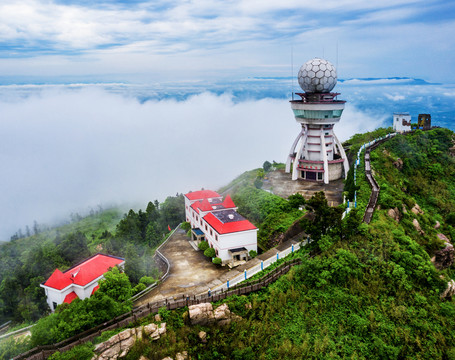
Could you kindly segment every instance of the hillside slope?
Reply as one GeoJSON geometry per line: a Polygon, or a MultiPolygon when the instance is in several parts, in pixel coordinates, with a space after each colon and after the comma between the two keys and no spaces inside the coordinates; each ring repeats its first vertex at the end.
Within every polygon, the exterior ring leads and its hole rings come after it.
{"type": "MultiPolygon", "coordinates": [[[[355,210],[342,222],[337,221],[338,211],[329,212],[321,194],[307,204],[307,211],[313,214],[313,224],[307,216],[303,224],[317,240],[296,256],[301,256],[302,263],[265,289],[247,296],[233,296],[226,300],[231,310],[242,318],[223,327],[190,325],[185,309],[174,311],[160,311],[163,320],[167,322],[167,334],[155,342],[145,338],[136,343],[126,358],[137,359],[142,355],[150,359],[162,359],[166,356],[175,357],[177,352],[187,351],[192,358],[205,359],[405,359],[455,359],[455,302],[449,298],[440,298],[449,281],[454,275],[454,266],[439,270],[430,262],[435,253],[445,246],[437,234],[444,234],[449,240],[454,241],[455,178],[454,133],[445,129],[436,129],[429,131],[397,136],[371,152],[372,168],[381,187],[379,206],[369,226],[361,223],[362,213],[355,210]],[[201,330],[207,333],[206,342],[201,341],[198,334],[201,330]],[[322,216],[331,226],[320,226],[322,216]],[[315,256],[308,258],[309,249],[315,256]]],[[[280,210],[287,221],[304,213],[295,213],[284,200],[251,187],[246,180],[245,189],[236,191],[236,201],[252,215],[259,209],[269,209],[271,229],[278,229],[280,210]]],[[[376,134],[362,134],[351,139],[351,150],[355,153],[365,138],[375,138],[376,134]]],[[[359,176],[358,185],[359,197],[368,196],[368,190],[359,176]]],[[[269,215],[257,214],[261,224],[269,215]]]]}
{"type": "MultiPolygon", "coordinates": [[[[449,151],[453,140],[453,133],[442,128],[427,132],[397,137],[372,152],[372,164],[383,190],[380,196],[380,207],[370,225],[360,224],[361,215],[353,211],[342,227],[342,236],[337,232],[328,233],[313,247],[321,250],[321,254],[311,259],[302,255],[303,263],[263,291],[251,295],[231,298],[226,302],[243,320],[222,328],[189,326],[179,322],[170,327],[170,335],[154,344],[145,342],[137,345],[128,358],[137,359],[141,353],[151,359],[160,359],[167,355],[174,356],[179,351],[188,351],[190,355],[202,359],[274,359],[319,358],[396,359],[405,358],[428,359],[455,359],[455,304],[452,300],[439,298],[453,272],[453,267],[438,271],[429,259],[444,245],[436,235],[441,232],[453,239],[454,173],[454,160],[449,151]],[[399,209],[401,218],[399,222],[387,215],[391,207],[399,209]],[[196,335],[202,329],[208,333],[208,343],[201,343],[196,335]],[[431,172],[424,170],[426,166],[443,171],[438,181],[431,172]],[[400,170],[394,164],[399,156],[404,162],[400,170]],[[414,218],[418,221],[424,233],[418,231],[413,224],[414,218]],[[417,202],[424,213],[411,212],[417,202]],[[442,226],[434,230],[437,220],[442,226]],[[434,189],[432,197],[427,196],[434,189]]],[[[175,318],[181,317],[179,313],[173,313],[175,318]]]]}

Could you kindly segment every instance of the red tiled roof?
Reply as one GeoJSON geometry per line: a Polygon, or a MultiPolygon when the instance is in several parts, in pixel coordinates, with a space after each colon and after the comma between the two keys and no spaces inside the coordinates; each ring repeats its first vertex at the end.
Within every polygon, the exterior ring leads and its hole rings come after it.
{"type": "Polygon", "coordinates": [[[213,209],[208,200],[206,199],[204,199],[200,204],[199,208],[203,211],[205,212],[206,211],[212,211],[213,209]]]}
{"type": "Polygon", "coordinates": [[[67,295],[66,296],[63,302],[66,303],[70,304],[74,299],[78,298],[77,294],[74,291],[72,292],[67,295]]]}
{"type": "Polygon", "coordinates": [[[124,262],[124,259],[102,254],[97,254],[66,271],[63,273],[57,269],[54,272],[44,284],[46,286],[61,290],[74,283],[75,285],[85,286],[108,271],[108,269],[124,262]]]}
{"type": "Polygon", "coordinates": [[[91,293],[92,296],[99,288],[100,287],[99,284],[95,287],[94,287],[91,293]]]}
{"type": "Polygon", "coordinates": [[[217,192],[210,190],[201,190],[199,191],[191,192],[184,195],[190,200],[198,200],[212,198],[216,197],[220,197],[220,196],[217,192]]]}
{"type": "Polygon", "coordinates": [[[252,223],[247,220],[235,221],[231,222],[223,223],[211,213],[206,214],[203,219],[211,226],[220,234],[224,234],[244,231],[257,229],[252,223]]]}
{"type": "Polygon", "coordinates": [[[225,208],[235,208],[236,206],[231,197],[229,196],[231,195],[227,195],[222,204],[225,208]]]}
{"type": "Polygon", "coordinates": [[[72,282],[70,278],[59,270],[60,269],[56,269],[54,272],[45,283],[44,285],[61,290],[71,284],[72,284],[72,282]]]}
{"type": "Polygon", "coordinates": [[[199,209],[201,204],[199,201],[194,202],[191,206],[191,208],[195,210],[195,211],[199,213],[199,209]]]}

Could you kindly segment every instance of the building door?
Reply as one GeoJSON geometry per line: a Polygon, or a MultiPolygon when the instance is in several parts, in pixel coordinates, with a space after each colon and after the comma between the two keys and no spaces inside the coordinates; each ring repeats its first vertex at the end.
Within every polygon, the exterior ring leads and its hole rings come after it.
{"type": "Polygon", "coordinates": [[[316,178],[316,174],[317,173],[313,172],[306,171],[306,179],[309,180],[314,180],[315,182],[316,178]]]}

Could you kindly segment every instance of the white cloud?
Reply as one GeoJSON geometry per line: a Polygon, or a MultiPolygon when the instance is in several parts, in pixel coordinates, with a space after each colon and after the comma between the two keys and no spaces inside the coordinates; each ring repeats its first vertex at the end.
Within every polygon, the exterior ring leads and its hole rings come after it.
{"type": "MultiPolygon", "coordinates": [[[[0,148],[0,159],[3,175],[0,179],[0,238],[6,238],[19,228],[36,221],[45,222],[73,211],[108,202],[139,202],[143,204],[156,198],[162,200],[165,196],[202,187],[217,189],[244,171],[261,166],[265,160],[284,161],[290,146],[299,128],[286,100],[267,99],[234,103],[230,95],[217,96],[206,93],[178,102],[172,100],[152,101],[141,104],[134,99],[110,94],[95,87],[70,90],[61,87],[47,88],[37,95],[18,101],[1,101],[2,114],[0,148]]],[[[381,120],[369,116],[348,105],[341,121],[335,129],[341,141],[355,133],[372,129],[381,124],[381,120]]]]}
{"type": "Polygon", "coordinates": [[[405,96],[400,94],[392,94],[384,93],[385,97],[391,100],[396,101],[400,101],[405,99],[405,96]]]}

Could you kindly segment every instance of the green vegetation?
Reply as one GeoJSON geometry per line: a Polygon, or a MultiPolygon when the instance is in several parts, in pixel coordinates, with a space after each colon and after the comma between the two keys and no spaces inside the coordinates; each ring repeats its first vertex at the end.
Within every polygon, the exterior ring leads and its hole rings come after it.
{"type": "Polygon", "coordinates": [[[63,353],[57,352],[51,355],[48,359],[51,360],[90,360],[93,356],[93,351],[94,347],[91,343],[87,343],[87,344],[80,345],[68,351],[63,353]]]}
{"type": "MultiPolygon", "coordinates": [[[[302,205],[297,198],[286,200],[256,188],[253,183],[257,177],[257,170],[244,174],[228,186],[240,213],[259,226],[259,240],[266,249],[270,244],[269,240],[284,232],[297,221],[314,240],[307,248],[290,256],[301,258],[302,263],[265,289],[247,296],[233,296],[225,300],[232,312],[243,318],[224,326],[193,326],[189,324],[187,308],[171,311],[161,308],[159,313],[167,325],[167,333],[157,341],[138,340],[126,358],[136,360],[142,355],[150,359],[161,359],[167,356],[174,357],[177,352],[187,351],[192,358],[203,359],[347,359],[455,359],[455,302],[451,299],[441,299],[440,295],[455,272],[454,266],[438,271],[429,260],[442,245],[436,234],[441,233],[455,241],[455,159],[450,152],[455,143],[454,133],[445,129],[435,129],[428,131],[396,136],[371,152],[372,168],[381,187],[378,209],[369,225],[361,223],[363,208],[353,210],[341,221],[342,208],[330,208],[324,195],[320,192],[302,205]],[[207,343],[202,342],[198,335],[201,330],[207,332],[207,343]],[[390,209],[396,209],[398,221],[387,215],[390,209]],[[304,204],[305,211],[297,210],[304,204]],[[437,220],[441,226],[435,229],[437,220]],[[420,230],[414,224],[419,222],[420,230]]],[[[354,136],[349,142],[352,154],[356,154],[361,143],[386,134],[389,129],[380,129],[375,132],[354,136]]],[[[358,174],[358,202],[368,201],[370,190],[360,170],[358,174]]],[[[73,314],[78,323],[85,325],[85,316],[73,314]]],[[[82,353],[89,357],[90,344],[84,349],[74,349],[82,353]]],[[[67,319],[59,323],[64,332],[68,329],[67,319]]],[[[64,306],[59,308],[58,316],[68,310],[64,306]]],[[[105,296],[117,293],[114,287],[105,296]]],[[[48,330],[55,325],[49,320],[48,330]]],[[[45,339],[56,333],[49,331],[45,339]]],[[[143,321],[153,321],[151,316],[143,321]]],[[[77,307],[83,302],[76,300],[77,307]]]]}
{"type": "Polygon", "coordinates": [[[303,212],[291,206],[289,202],[282,198],[256,188],[249,183],[245,182],[242,186],[237,187],[232,194],[233,200],[238,207],[238,212],[250,220],[259,229],[258,234],[258,245],[264,249],[268,249],[274,245],[273,240],[275,237],[284,232],[298,219],[303,215],[303,212]]]}
{"type": "Polygon", "coordinates": [[[131,295],[131,285],[125,273],[121,273],[115,268],[105,274],[105,278],[99,282],[100,288],[89,298],[83,300],[77,299],[70,304],[65,304],[59,305],[55,313],[41,319],[37,323],[31,330],[32,334],[31,339],[31,346],[50,344],[58,342],[111,319],[130,310],[132,306],[130,299],[131,295]]]}
{"type": "MultiPolygon", "coordinates": [[[[154,344],[146,340],[136,344],[128,359],[138,359],[141,354],[151,358],[174,357],[178,351],[188,351],[190,356],[200,359],[291,359],[301,358],[353,359],[455,359],[455,304],[453,300],[441,300],[440,295],[454,271],[453,267],[438,272],[430,261],[433,251],[440,246],[434,226],[437,219],[442,225],[438,230],[453,239],[454,214],[454,159],[448,155],[448,147],[452,146],[453,133],[443,129],[438,129],[395,138],[372,152],[372,165],[384,192],[380,197],[381,207],[369,225],[361,224],[362,211],[353,209],[343,222],[338,220],[339,209],[328,210],[321,194],[308,201],[307,228],[318,241],[310,244],[310,249],[292,255],[301,257],[302,263],[267,288],[247,296],[233,296],[225,300],[232,311],[244,319],[225,326],[190,326],[183,310],[173,311],[173,326],[169,327],[167,335],[154,344]],[[386,214],[391,206],[399,208],[401,219],[398,223],[386,214]],[[207,331],[207,343],[201,342],[198,336],[200,330],[207,331]],[[424,213],[414,214],[411,209],[417,201],[424,213]],[[418,220],[424,232],[420,233],[412,224],[413,218],[418,220]],[[310,257],[306,255],[311,248],[320,251],[317,256],[310,257]],[[401,169],[395,165],[398,156],[404,161],[401,169]],[[327,227],[322,220],[323,217],[331,224],[327,227]],[[428,154],[440,152],[439,157],[428,154]]],[[[238,209],[260,224],[271,214],[290,211],[284,204],[250,185],[236,190],[238,209]]],[[[367,134],[374,139],[378,134],[367,134]]],[[[359,194],[363,191],[361,179],[359,194]]]]}
{"type": "Polygon", "coordinates": [[[205,252],[209,247],[209,245],[207,241],[202,241],[198,244],[198,248],[202,251],[205,252]]]}
{"type": "Polygon", "coordinates": [[[96,253],[102,233],[114,229],[121,217],[119,209],[107,209],[83,218],[78,215],[73,215],[75,222],[54,229],[44,230],[42,226],[35,223],[33,229],[34,235],[27,237],[13,239],[9,242],[0,244],[0,324],[12,319],[15,323],[35,321],[45,313],[48,309],[43,289],[39,287],[40,283],[46,280],[56,268],[64,269],[92,254],[96,253]]]}
{"type": "Polygon", "coordinates": [[[213,258],[216,256],[216,253],[214,248],[207,248],[204,252],[204,254],[206,257],[213,258]]]}

